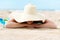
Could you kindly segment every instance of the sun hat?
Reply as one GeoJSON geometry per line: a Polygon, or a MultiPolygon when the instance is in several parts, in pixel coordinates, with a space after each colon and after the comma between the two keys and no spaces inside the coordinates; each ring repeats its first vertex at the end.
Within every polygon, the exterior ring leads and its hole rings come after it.
{"type": "Polygon", "coordinates": [[[35,21],[42,20],[44,22],[46,18],[45,17],[45,16],[37,11],[36,6],[32,4],[29,4],[24,7],[24,11],[22,13],[20,12],[12,12],[11,16],[18,22],[21,23],[21,22],[30,21],[35,21]]]}

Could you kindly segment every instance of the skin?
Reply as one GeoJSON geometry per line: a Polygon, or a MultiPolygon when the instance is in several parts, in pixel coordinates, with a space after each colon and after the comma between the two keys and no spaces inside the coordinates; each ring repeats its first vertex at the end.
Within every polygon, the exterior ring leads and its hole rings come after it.
{"type": "Polygon", "coordinates": [[[33,24],[32,21],[28,21],[27,24],[22,24],[17,22],[13,19],[9,20],[6,26],[6,28],[21,28],[25,27],[30,28],[51,28],[55,29],[56,27],[56,26],[53,22],[49,20],[45,20],[44,24],[33,24]]]}

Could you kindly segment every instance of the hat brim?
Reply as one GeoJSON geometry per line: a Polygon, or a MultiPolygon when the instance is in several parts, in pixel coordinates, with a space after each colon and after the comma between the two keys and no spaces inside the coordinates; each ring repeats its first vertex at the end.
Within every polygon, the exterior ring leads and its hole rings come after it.
{"type": "Polygon", "coordinates": [[[46,18],[45,17],[45,16],[40,13],[33,14],[21,13],[17,13],[19,14],[15,13],[15,15],[13,17],[17,22],[22,23],[20,22],[31,21],[35,21],[42,20],[44,22],[46,18]]]}

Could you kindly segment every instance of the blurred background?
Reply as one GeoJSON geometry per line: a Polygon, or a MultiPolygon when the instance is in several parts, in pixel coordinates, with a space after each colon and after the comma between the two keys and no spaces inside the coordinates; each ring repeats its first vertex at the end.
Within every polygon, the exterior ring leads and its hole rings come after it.
{"type": "Polygon", "coordinates": [[[60,0],[0,0],[0,18],[7,19],[7,18],[9,15],[10,14],[13,12],[17,12],[15,11],[19,12],[23,12],[24,6],[30,3],[36,5],[37,8],[39,12],[45,15],[46,15],[47,19],[52,20],[54,22],[60,27],[60,0]]]}
{"type": "Polygon", "coordinates": [[[35,4],[38,10],[60,10],[60,0],[0,0],[0,10],[23,10],[25,5],[29,3],[35,4]]]}

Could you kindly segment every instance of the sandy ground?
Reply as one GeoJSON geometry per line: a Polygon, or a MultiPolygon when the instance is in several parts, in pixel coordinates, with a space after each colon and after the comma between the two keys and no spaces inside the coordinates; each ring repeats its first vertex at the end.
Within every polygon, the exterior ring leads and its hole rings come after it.
{"type": "MultiPolygon", "coordinates": [[[[12,29],[0,28],[0,40],[60,40],[60,29],[12,29]]],[[[60,12],[58,11],[40,11],[40,13],[45,14],[48,19],[51,20],[56,23],[57,26],[60,26],[60,12]]],[[[7,18],[5,17],[9,16],[10,12],[8,11],[0,11],[0,17],[7,18]]],[[[0,27],[1,27],[1,26],[0,25],[0,27]]]]}
{"type": "Polygon", "coordinates": [[[60,40],[60,29],[1,29],[0,32],[0,40],[60,40]]]}

